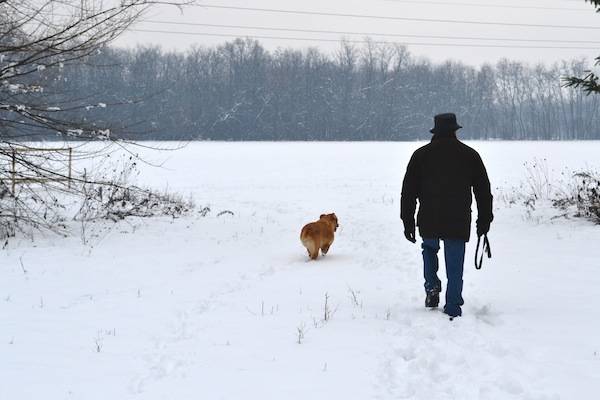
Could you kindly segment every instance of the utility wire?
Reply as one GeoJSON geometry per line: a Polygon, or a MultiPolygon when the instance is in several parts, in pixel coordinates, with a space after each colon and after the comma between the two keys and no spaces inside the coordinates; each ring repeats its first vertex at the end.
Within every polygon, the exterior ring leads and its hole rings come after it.
{"type": "Polygon", "coordinates": [[[456,36],[434,35],[404,34],[367,32],[343,31],[320,30],[287,28],[258,26],[236,25],[213,24],[205,23],[179,22],[174,22],[159,20],[141,19],[140,22],[155,24],[177,25],[190,26],[197,26],[219,28],[244,29],[268,31],[300,32],[305,33],[331,34],[344,35],[378,36],[395,37],[401,37],[425,39],[440,39],[463,40],[496,41],[519,42],[563,43],[577,43],[600,44],[600,41],[589,40],[539,39],[503,38],[477,37],[473,36],[456,36]]]}
{"type": "MultiPolygon", "coordinates": [[[[410,42],[397,42],[370,40],[344,40],[344,42],[362,44],[370,43],[379,44],[398,44],[414,46],[452,47],[499,48],[528,49],[559,49],[582,50],[597,50],[597,48],[568,46],[531,46],[491,44],[440,43],[434,43],[420,42],[416,43],[410,42]]],[[[320,42],[338,42],[342,41],[337,39],[313,38],[289,37],[284,37],[260,35],[242,35],[196,32],[188,32],[159,30],[137,29],[130,29],[130,31],[146,33],[177,34],[181,35],[204,36],[220,37],[239,38],[267,39],[299,41],[320,42]]]]}
{"type": "Polygon", "coordinates": [[[483,4],[479,3],[457,2],[427,1],[429,0],[382,0],[394,3],[398,3],[417,4],[421,5],[425,4],[430,5],[451,5],[482,8],[495,8],[518,9],[550,10],[555,11],[569,11],[590,12],[590,8],[578,8],[556,7],[532,6],[497,4],[483,4]]]}
{"type": "Polygon", "coordinates": [[[482,25],[522,27],[563,29],[596,30],[600,30],[600,26],[561,25],[541,24],[512,23],[504,22],[491,22],[468,20],[437,19],[406,17],[390,16],[355,14],[309,11],[276,9],[218,5],[200,4],[195,4],[195,6],[204,8],[221,9],[244,11],[251,11],[267,13],[326,16],[354,18],[405,21],[443,23],[482,25]]]}

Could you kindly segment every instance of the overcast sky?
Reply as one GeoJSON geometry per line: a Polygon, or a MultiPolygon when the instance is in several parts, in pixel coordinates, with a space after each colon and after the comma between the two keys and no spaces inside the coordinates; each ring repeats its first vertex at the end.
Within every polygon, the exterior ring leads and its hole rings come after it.
{"type": "MultiPolygon", "coordinates": [[[[343,16],[301,15],[241,10],[191,7],[181,11],[172,7],[157,7],[132,29],[244,36],[263,36],[311,39],[307,40],[275,39],[258,39],[270,50],[279,47],[292,47],[296,48],[317,47],[330,53],[340,47],[337,41],[343,36],[351,40],[363,41],[366,32],[376,41],[407,43],[411,53],[438,61],[450,58],[477,65],[487,62],[495,62],[502,57],[523,60],[533,63],[580,57],[592,59],[600,53],[600,14],[595,14],[591,5],[581,0],[447,0],[423,0],[419,1],[393,0],[224,0],[204,0],[200,4],[307,11],[312,12],[427,19],[436,19],[521,24],[585,26],[598,29],[569,29],[419,21],[391,20],[343,16]],[[513,48],[497,47],[493,48],[419,45],[415,43],[444,44],[481,44],[509,46],[513,48]],[[250,27],[346,32],[353,34],[258,30],[250,27]],[[504,39],[495,41],[431,38],[421,36],[449,36],[504,39]],[[583,47],[587,49],[547,49],[515,48],[513,46],[562,46],[583,47]],[[184,23],[244,26],[240,28],[189,25],[184,23]],[[505,39],[550,40],[547,42],[529,42],[509,41],[505,39]],[[558,41],[591,41],[596,43],[566,43],[558,41]],[[384,35],[416,35],[417,37],[383,36],[384,35]],[[149,21],[173,22],[174,24],[160,24],[149,21]],[[334,40],[329,42],[319,39],[334,40]]],[[[166,49],[184,50],[193,45],[210,46],[234,39],[228,37],[140,32],[130,31],[115,42],[118,47],[131,47],[140,44],[157,44],[166,49]]]]}

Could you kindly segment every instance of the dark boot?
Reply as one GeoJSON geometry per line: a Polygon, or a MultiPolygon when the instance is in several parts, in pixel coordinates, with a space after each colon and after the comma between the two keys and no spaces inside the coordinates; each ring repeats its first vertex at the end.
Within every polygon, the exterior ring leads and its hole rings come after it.
{"type": "Polygon", "coordinates": [[[451,320],[456,317],[460,317],[462,315],[462,311],[460,307],[458,306],[453,306],[453,307],[446,305],[444,308],[443,312],[449,316],[451,320]]]}
{"type": "Polygon", "coordinates": [[[433,308],[438,307],[439,303],[439,291],[435,290],[430,290],[432,291],[428,291],[426,296],[425,305],[428,308],[433,308]]]}

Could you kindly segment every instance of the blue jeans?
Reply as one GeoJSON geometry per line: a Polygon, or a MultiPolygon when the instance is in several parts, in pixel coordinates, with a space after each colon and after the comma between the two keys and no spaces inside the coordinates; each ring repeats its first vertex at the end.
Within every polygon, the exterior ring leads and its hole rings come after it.
{"type": "MultiPolygon", "coordinates": [[[[444,242],[444,252],[446,267],[447,283],[445,313],[451,316],[459,316],[462,314],[461,307],[464,303],[462,296],[465,247],[466,242],[464,240],[442,239],[444,242]]],[[[430,239],[424,238],[422,243],[424,267],[425,288],[426,292],[434,290],[441,291],[442,286],[437,274],[439,267],[439,263],[437,254],[440,248],[440,239],[430,239]]]]}

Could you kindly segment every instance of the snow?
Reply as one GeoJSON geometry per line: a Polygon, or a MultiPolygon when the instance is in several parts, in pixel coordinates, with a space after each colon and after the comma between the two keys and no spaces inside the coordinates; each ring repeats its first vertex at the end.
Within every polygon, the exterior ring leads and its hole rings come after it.
{"type": "Polygon", "coordinates": [[[111,132],[110,129],[103,129],[105,130],[101,130],[95,131],[93,137],[94,135],[97,139],[104,140],[108,140],[110,137],[111,132]]]}
{"type": "MultiPolygon", "coordinates": [[[[479,272],[473,266],[474,242],[469,242],[465,269],[464,316],[451,322],[439,311],[425,310],[419,247],[404,240],[398,204],[401,181],[409,155],[422,143],[193,143],[181,150],[157,153],[144,149],[144,159],[164,167],[145,166],[139,178],[143,183],[193,196],[199,210],[207,204],[212,210],[203,218],[199,212],[181,219],[134,220],[121,223],[107,234],[99,228],[89,246],[76,237],[37,236],[36,241],[14,239],[0,255],[0,399],[453,399],[556,399],[595,398],[600,386],[600,302],[596,292],[599,286],[600,228],[582,220],[552,218],[554,211],[543,206],[528,214],[522,205],[497,200],[490,238],[494,255],[479,272]],[[302,225],[334,210],[341,224],[329,256],[310,263],[298,237],[302,225]],[[332,318],[323,321],[326,294],[332,318]],[[298,330],[305,332],[299,345],[298,330]]],[[[474,142],[487,165],[496,193],[505,192],[525,179],[524,162],[546,159],[550,175],[559,177],[565,169],[598,168],[600,142],[522,143],[474,142]]]]}
{"type": "Polygon", "coordinates": [[[21,84],[7,84],[7,87],[10,93],[15,94],[21,92],[23,85],[21,84]]]}
{"type": "Polygon", "coordinates": [[[67,131],[67,135],[70,136],[80,136],[83,134],[83,130],[81,129],[68,129],[67,131]]]}

